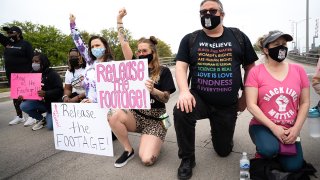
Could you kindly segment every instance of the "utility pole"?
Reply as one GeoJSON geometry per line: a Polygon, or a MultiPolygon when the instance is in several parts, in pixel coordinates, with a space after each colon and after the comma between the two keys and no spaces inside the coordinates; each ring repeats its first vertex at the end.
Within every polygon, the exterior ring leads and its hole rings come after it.
{"type": "Polygon", "coordinates": [[[306,53],[310,52],[309,51],[309,0],[306,0],[306,53]]]}

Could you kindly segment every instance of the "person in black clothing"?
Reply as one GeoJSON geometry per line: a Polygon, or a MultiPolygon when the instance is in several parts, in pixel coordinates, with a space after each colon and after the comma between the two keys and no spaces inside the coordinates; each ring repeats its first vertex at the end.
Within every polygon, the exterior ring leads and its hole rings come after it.
{"type": "Polygon", "coordinates": [[[22,111],[26,113],[31,117],[37,120],[37,122],[32,128],[32,130],[37,130],[42,128],[46,125],[49,130],[53,129],[52,117],[51,104],[53,102],[61,102],[61,98],[63,94],[63,86],[62,81],[58,73],[51,68],[49,68],[50,62],[46,55],[36,52],[33,58],[32,68],[34,73],[42,73],[42,79],[41,81],[42,85],[42,89],[38,91],[38,95],[44,99],[42,100],[27,100],[21,103],[20,107],[22,111]],[[42,113],[46,113],[46,117],[42,117],[42,113]]]}
{"type": "MultiPolygon", "coordinates": [[[[11,73],[29,73],[32,69],[32,65],[31,67],[32,62],[33,52],[31,44],[23,39],[22,32],[20,28],[16,26],[10,27],[3,27],[3,30],[7,32],[8,36],[7,37],[0,33],[0,43],[5,47],[4,54],[6,76],[10,86],[11,73]]],[[[9,126],[23,122],[24,120],[22,116],[22,112],[20,108],[21,100],[17,99],[13,99],[13,103],[15,107],[17,115],[13,120],[9,122],[9,126]]]]}
{"type": "Polygon", "coordinates": [[[244,33],[239,30],[235,34],[232,28],[223,26],[223,20],[225,15],[221,1],[217,0],[203,0],[200,5],[200,10],[199,15],[203,29],[199,30],[198,34],[192,42],[193,33],[190,33],[182,38],[176,58],[176,79],[179,89],[179,96],[178,101],[173,111],[176,136],[179,149],[178,156],[182,160],[177,173],[179,179],[189,179],[192,175],[192,168],[196,166],[195,157],[195,128],[197,120],[209,118],[211,129],[212,142],[215,152],[221,157],[225,157],[229,155],[233,148],[233,138],[237,117],[237,112],[245,110],[246,107],[244,93],[239,97],[238,93],[242,83],[241,66],[244,68],[244,79],[250,69],[254,66],[255,62],[258,58],[249,39],[244,33]],[[189,67],[191,78],[191,88],[189,89],[187,72],[189,67]],[[240,43],[239,38],[244,43],[240,43]]]}

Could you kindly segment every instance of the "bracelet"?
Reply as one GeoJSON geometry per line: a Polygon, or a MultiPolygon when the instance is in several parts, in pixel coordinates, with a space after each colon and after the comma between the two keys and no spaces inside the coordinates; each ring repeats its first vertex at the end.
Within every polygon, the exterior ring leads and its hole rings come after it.
{"type": "Polygon", "coordinates": [[[117,24],[124,24],[121,22],[117,22],[117,24]]]}
{"type": "Polygon", "coordinates": [[[62,102],[66,96],[67,98],[68,96],[68,95],[63,95],[62,98],[62,102]]]}

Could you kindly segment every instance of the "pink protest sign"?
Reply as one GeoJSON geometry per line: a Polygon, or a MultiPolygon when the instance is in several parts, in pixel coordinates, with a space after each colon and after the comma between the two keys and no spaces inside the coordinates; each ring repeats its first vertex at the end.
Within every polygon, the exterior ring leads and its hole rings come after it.
{"type": "Polygon", "coordinates": [[[97,100],[101,108],[126,109],[150,109],[150,94],[148,90],[145,85],[146,80],[149,79],[148,72],[148,64],[147,59],[141,59],[137,60],[113,61],[110,62],[96,63],[95,70],[96,68],[96,75],[97,79],[96,83],[97,95],[97,100]]]}
{"type": "Polygon", "coordinates": [[[23,96],[23,99],[30,99],[37,100],[41,100],[42,98],[38,96],[37,92],[40,90],[41,90],[41,73],[12,73],[11,76],[11,86],[10,97],[14,99],[17,99],[20,95],[23,96]]]}

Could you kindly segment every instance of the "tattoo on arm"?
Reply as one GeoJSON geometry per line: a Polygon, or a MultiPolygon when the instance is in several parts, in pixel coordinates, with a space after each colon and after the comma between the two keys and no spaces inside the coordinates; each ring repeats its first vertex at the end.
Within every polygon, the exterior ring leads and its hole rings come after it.
{"type": "Polygon", "coordinates": [[[161,102],[165,103],[168,102],[170,95],[168,91],[164,91],[163,94],[164,95],[160,95],[156,94],[152,96],[156,97],[154,98],[161,102]]]}
{"type": "Polygon", "coordinates": [[[126,42],[128,42],[128,39],[125,32],[123,27],[119,27],[118,30],[118,31],[120,35],[124,40],[126,42]]]}

